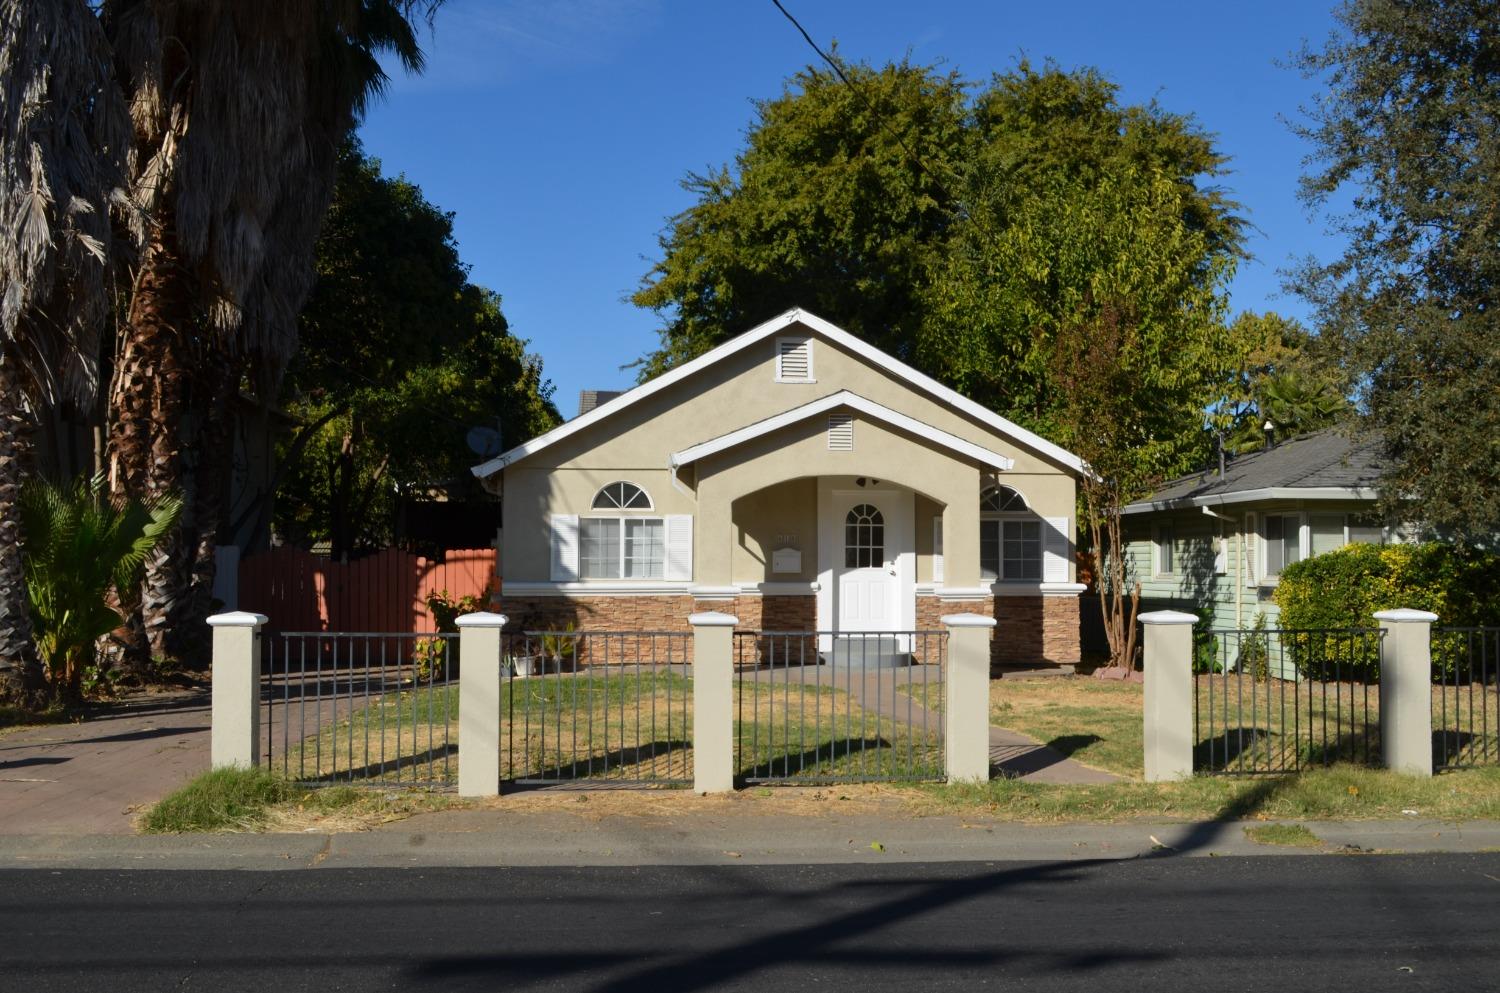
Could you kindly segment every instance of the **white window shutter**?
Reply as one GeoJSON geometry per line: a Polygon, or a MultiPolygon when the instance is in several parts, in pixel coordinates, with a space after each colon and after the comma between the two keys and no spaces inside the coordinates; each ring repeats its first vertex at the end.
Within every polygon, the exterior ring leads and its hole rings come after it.
{"type": "Polygon", "coordinates": [[[579,577],[579,517],[575,515],[566,515],[554,514],[549,517],[550,528],[551,560],[550,579],[556,582],[576,581],[579,577]]]}
{"type": "Polygon", "coordinates": [[[1044,554],[1043,581],[1050,583],[1065,583],[1069,581],[1070,573],[1069,564],[1072,544],[1071,521],[1070,517],[1053,517],[1044,519],[1047,526],[1044,536],[1044,554]]]}
{"type": "Polygon", "coordinates": [[[669,581],[686,581],[692,579],[693,554],[693,519],[691,515],[667,515],[665,519],[665,531],[666,537],[664,578],[669,581]]]}
{"type": "Polygon", "coordinates": [[[833,414],[828,416],[828,426],[827,447],[829,451],[852,452],[854,448],[853,421],[852,415],[846,414],[833,414]]]}
{"type": "Polygon", "coordinates": [[[1258,515],[1252,512],[1244,516],[1244,529],[1242,534],[1244,561],[1244,583],[1246,587],[1253,588],[1258,586],[1259,558],[1258,539],[1258,515]]]}
{"type": "Polygon", "coordinates": [[[944,568],[943,519],[940,515],[933,518],[933,539],[932,580],[936,583],[944,582],[944,568]]]}

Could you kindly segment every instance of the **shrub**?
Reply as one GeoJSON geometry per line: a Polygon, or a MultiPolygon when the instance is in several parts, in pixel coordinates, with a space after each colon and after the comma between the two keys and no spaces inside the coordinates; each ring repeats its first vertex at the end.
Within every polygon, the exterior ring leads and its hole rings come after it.
{"type": "MultiPolygon", "coordinates": [[[[1443,626],[1500,626],[1500,600],[1492,595],[1500,586],[1500,554],[1433,542],[1419,545],[1353,545],[1285,567],[1275,595],[1284,629],[1333,629],[1370,628],[1376,611],[1401,607],[1433,611],[1443,626]]],[[[1346,647],[1341,658],[1357,676],[1374,680],[1378,675],[1378,660],[1371,644],[1338,642],[1346,647]]],[[[1457,653],[1438,640],[1434,645],[1434,669],[1450,674],[1459,661],[1457,653]]],[[[1311,675],[1319,660],[1316,652],[1307,649],[1293,652],[1300,672],[1311,675]]]]}

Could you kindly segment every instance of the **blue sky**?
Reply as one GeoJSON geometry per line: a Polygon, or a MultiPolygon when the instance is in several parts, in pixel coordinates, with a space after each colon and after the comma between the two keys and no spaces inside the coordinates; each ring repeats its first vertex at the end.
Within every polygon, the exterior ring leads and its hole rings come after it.
{"type": "MultiPolygon", "coordinates": [[[[425,40],[430,69],[421,77],[394,76],[388,93],[363,123],[363,140],[389,173],[406,173],[438,206],[456,213],[456,236],[474,281],[501,292],[511,328],[542,356],[564,417],[574,414],[580,388],[625,388],[635,380],[627,365],[655,346],[657,318],[627,300],[658,254],[657,237],[669,217],[690,204],[679,183],[685,173],[732,161],[752,117],[752,100],[777,95],[787,77],[816,57],[769,0],[449,0],[425,40]]],[[[881,64],[910,52],[916,62],[942,62],[974,80],[1008,69],[1023,55],[1037,61],[1051,57],[1065,67],[1094,66],[1120,85],[1124,102],[1158,101],[1169,111],[1192,114],[1233,160],[1227,183],[1257,229],[1232,289],[1232,311],[1273,309],[1304,317],[1302,302],[1281,293],[1278,270],[1307,253],[1329,256],[1339,246],[1295,198],[1306,147],[1286,126],[1316,89],[1284,64],[1305,39],[1318,44],[1333,27],[1329,6],[1319,2],[1015,2],[782,0],[820,45],[836,38],[843,58],[881,64]]]]}

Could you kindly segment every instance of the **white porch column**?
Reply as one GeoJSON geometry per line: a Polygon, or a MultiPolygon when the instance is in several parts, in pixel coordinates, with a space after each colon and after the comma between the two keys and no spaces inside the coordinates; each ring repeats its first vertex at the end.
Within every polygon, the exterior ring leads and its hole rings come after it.
{"type": "Polygon", "coordinates": [[[693,684],[693,731],[694,791],[701,794],[732,791],[734,766],[733,685],[733,630],[739,619],[732,615],[716,611],[691,614],[688,619],[694,633],[693,684]]]}
{"type": "Polygon", "coordinates": [[[212,629],[211,746],[211,768],[233,767],[256,768],[260,758],[259,726],[260,629],[268,620],[265,615],[245,612],[230,612],[211,616],[206,620],[212,629]]]}
{"type": "Polygon", "coordinates": [[[1170,781],[1191,777],[1193,770],[1193,682],[1192,671],[1193,625],[1199,621],[1195,615],[1168,610],[1142,614],[1139,619],[1144,627],[1144,771],[1146,781],[1170,781]]]}
{"type": "Polygon", "coordinates": [[[500,689],[503,628],[509,619],[503,614],[478,612],[460,616],[456,621],[460,634],[458,793],[464,797],[498,796],[499,792],[500,768],[500,730],[501,710],[500,689]]]}
{"type": "Polygon", "coordinates": [[[1379,699],[1383,764],[1389,769],[1420,777],[1431,777],[1433,773],[1432,750],[1432,689],[1430,641],[1431,625],[1438,619],[1435,613],[1410,609],[1392,609],[1373,614],[1381,628],[1379,699]]]}
{"type": "Polygon", "coordinates": [[[973,612],[942,616],[941,620],[949,632],[949,638],[944,711],[945,743],[948,782],[987,782],[990,778],[989,717],[990,642],[996,620],[973,612]]]}

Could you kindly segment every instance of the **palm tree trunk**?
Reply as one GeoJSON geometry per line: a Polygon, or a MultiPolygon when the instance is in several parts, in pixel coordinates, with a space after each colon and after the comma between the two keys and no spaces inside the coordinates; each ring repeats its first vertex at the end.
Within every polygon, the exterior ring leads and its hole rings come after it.
{"type": "Polygon", "coordinates": [[[18,498],[29,454],[30,414],[22,405],[20,384],[12,363],[0,361],[0,697],[24,703],[36,702],[46,687],[43,671],[36,653],[24,580],[24,535],[18,513],[18,498]]]}
{"type": "MultiPolygon", "coordinates": [[[[122,327],[110,390],[111,421],[108,436],[110,492],[150,502],[181,490],[185,475],[183,433],[188,403],[188,354],[195,344],[190,274],[181,263],[170,223],[158,230],[146,250],[126,321],[122,327]]],[[[152,654],[162,654],[162,643],[186,594],[188,582],[180,565],[191,528],[191,504],[187,504],[183,516],[187,520],[167,535],[148,559],[138,602],[126,604],[127,666],[144,676],[152,654]]]]}

